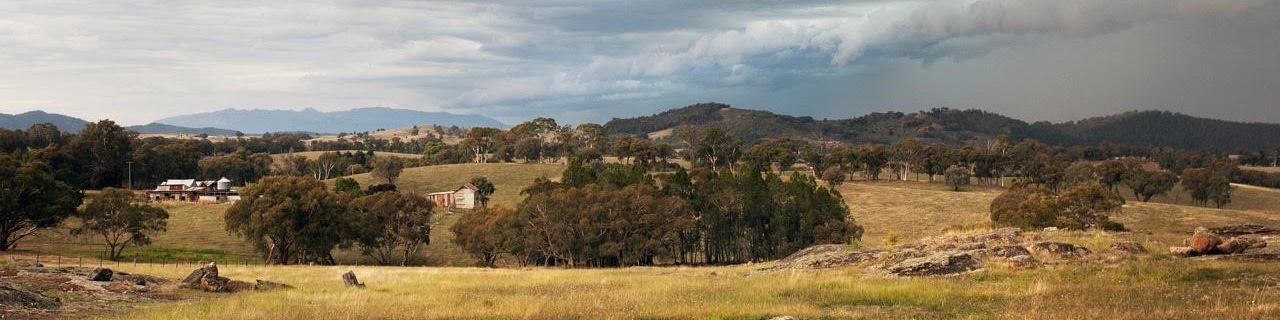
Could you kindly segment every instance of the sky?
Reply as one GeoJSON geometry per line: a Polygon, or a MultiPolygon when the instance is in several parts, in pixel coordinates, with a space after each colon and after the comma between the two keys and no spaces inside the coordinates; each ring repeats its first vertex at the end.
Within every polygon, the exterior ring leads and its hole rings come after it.
{"type": "Polygon", "coordinates": [[[1078,0],[796,1],[758,0],[718,1],[674,0],[623,1],[503,0],[455,2],[382,0],[274,1],[159,0],[121,1],[7,0],[0,2],[0,113],[19,113],[37,109],[89,119],[110,118],[127,125],[144,124],[164,117],[233,108],[342,110],[374,106],[485,115],[510,124],[545,115],[565,123],[604,122],[612,118],[641,116],[700,102],[723,102],[737,107],[819,118],[848,118],[881,111],[911,111],[942,107],[987,110],[1030,121],[1065,121],[1135,110],[1166,110],[1219,119],[1280,123],[1280,0],[1078,0]]]}

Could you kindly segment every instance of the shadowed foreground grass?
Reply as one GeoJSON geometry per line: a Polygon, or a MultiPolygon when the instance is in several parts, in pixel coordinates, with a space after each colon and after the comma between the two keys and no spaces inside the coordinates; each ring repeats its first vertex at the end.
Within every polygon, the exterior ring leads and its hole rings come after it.
{"type": "MultiPolygon", "coordinates": [[[[894,279],[866,276],[856,269],[787,272],[756,276],[744,276],[753,267],[661,268],[638,268],[595,270],[361,267],[263,267],[223,266],[223,275],[240,280],[266,279],[292,284],[298,288],[282,291],[233,294],[198,294],[199,300],[147,305],[116,316],[122,318],[158,319],[400,319],[451,318],[545,319],[618,318],[682,319],[686,318],[757,319],[786,314],[803,318],[993,318],[1118,319],[1178,318],[1274,318],[1280,316],[1280,266],[1274,265],[1197,261],[1157,256],[1107,265],[1060,266],[1028,271],[1014,271],[999,267],[954,277],[894,279]],[[369,287],[365,289],[344,289],[339,275],[351,268],[369,287]]],[[[180,277],[188,270],[166,266],[125,266],[124,271],[180,277]]]]}

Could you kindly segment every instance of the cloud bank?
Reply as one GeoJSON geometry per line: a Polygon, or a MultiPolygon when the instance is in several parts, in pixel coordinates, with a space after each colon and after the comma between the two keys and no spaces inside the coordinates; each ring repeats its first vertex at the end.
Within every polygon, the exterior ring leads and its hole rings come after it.
{"type": "Polygon", "coordinates": [[[162,1],[108,2],[6,1],[0,7],[0,113],[36,109],[138,124],[173,115],[228,108],[337,109],[380,106],[488,115],[509,122],[549,115],[571,123],[645,114],[700,101],[722,101],[745,107],[821,117],[849,117],[875,110],[912,110],[938,107],[981,108],[1029,119],[1063,120],[1135,109],[1166,109],[1210,117],[1280,122],[1280,57],[1280,0],[1054,0],[814,1],[798,4],[762,0],[725,2],[659,0],[630,2],[562,1],[500,1],[454,2],[381,0],[377,1],[306,1],[261,3],[252,1],[162,1]]]}

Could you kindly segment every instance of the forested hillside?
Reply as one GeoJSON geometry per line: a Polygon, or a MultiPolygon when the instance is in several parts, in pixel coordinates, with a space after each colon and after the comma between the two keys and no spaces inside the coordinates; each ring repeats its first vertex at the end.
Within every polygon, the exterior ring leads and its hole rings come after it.
{"type": "Polygon", "coordinates": [[[976,141],[990,140],[1003,135],[1015,140],[1029,138],[1055,145],[1095,145],[1105,142],[1118,144],[1229,152],[1241,150],[1263,150],[1280,148],[1280,139],[1265,138],[1280,136],[1280,124],[1244,123],[1202,118],[1164,111],[1141,111],[1056,124],[1047,122],[1032,123],[985,111],[939,108],[911,113],[892,112],[874,113],[850,119],[824,120],[775,114],[765,111],[738,109],[719,103],[703,103],[671,110],[650,116],[612,120],[604,125],[609,134],[644,135],[682,127],[719,127],[728,134],[748,143],[764,139],[787,137],[796,139],[836,141],[850,143],[890,143],[908,138],[959,145],[976,141]]]}

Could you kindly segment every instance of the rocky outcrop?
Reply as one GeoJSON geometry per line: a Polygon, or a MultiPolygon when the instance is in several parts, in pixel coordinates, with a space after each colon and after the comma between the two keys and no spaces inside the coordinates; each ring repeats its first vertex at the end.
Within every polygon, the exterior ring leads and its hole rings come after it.
{"type": "Polygon", "coordinates": [[[49,297],[23,286],[3,281],[0,281],[0,306],[4,306],[16,308],[53,309],[60,307],[61,303],[57,299],[49,297]]]}
{"type": "Polygon", "coordinates": [[[972,255],[968,253],[956,251],[950,252],[940,252],[924,257],[907,259],[887,267],[883,268],[883,272],[889,275],[898,276],[932,276],[949,275],[961,273],[979,269],[981,266],[977,259],[972,255]]]}
{"type": "Polygon", "coordinates": [[[1053,257],[1059,259],[1067,259],[1083,257],[1092,253],[1092,251],[1082,246],[1067,243],[1055,242],[1038,242],[1029,246],[1029,250],[1036,253],[1053,257]]]}
{"type": "Polygon", "coordinates": [[[229,278],[219,276],[219,272],[215,263],[211,262],[209,265],[196,269],[180,282],[180,286],[184,288],[197,289],[212,292],[233,292],[242,290],[248,287],[247,284],[239,283],[234,284],[229,278]]]}
{"type": "Polygon", "coordinates": [[[1245,235],[1280,234],[1280,229],[1270,228],[1262,225],[1250,224],[1243,224],[1241,225],[1235,225],[1207,228],[1208,231],[1223,237],[1233,237],[1245,235]]]}
{"type": "Polygon", "coordinates": [[[1031,254],[1038,250],[1055,261],[1080,258],[1089,255],[1089,249],[1071,244],[1051,242],[1038,242],[1036,234],[1025,234],[1018,228],[1005,228],[987,231],[934,237],[885,249],[859,250],[843,245],[823,245],[807,248],[780,260],[775,265],[753,271],[749,275],[769,273],[785,270],[804,270],[856,266],[863,267],[867,273],[889,276],[931,276],[956,274],[977,270],[989,263],[1004,264],[1017,269],[1034,268],[1044,264],[1031,254]]]}
{"type": "MultiPolygon", "coordinates": [[[[1171,254],[1185,256],[1222,255],[1240,255],[1249,254],[1253,251],[1268,247],[1267,242],[1258,235],[1274,233],[1276,230],[1258,225],[1238,225],[1222,227],[1210,228],[1199,227],[1195,229],[1191,237],[1184,241],[1185,246],[1179,247],[1173,247],[1169,249],[1171,254]],[[1226,239],[1220,233],[1234,235],[1226,239]]],[[[1236,259],[1249,261],[1258,260],[1265,260],[1271,253],[1255,253],[1252,257],[1236,259]]],[[[1225,258],[1232,261],[1234,258],[1225,258]]]]}

